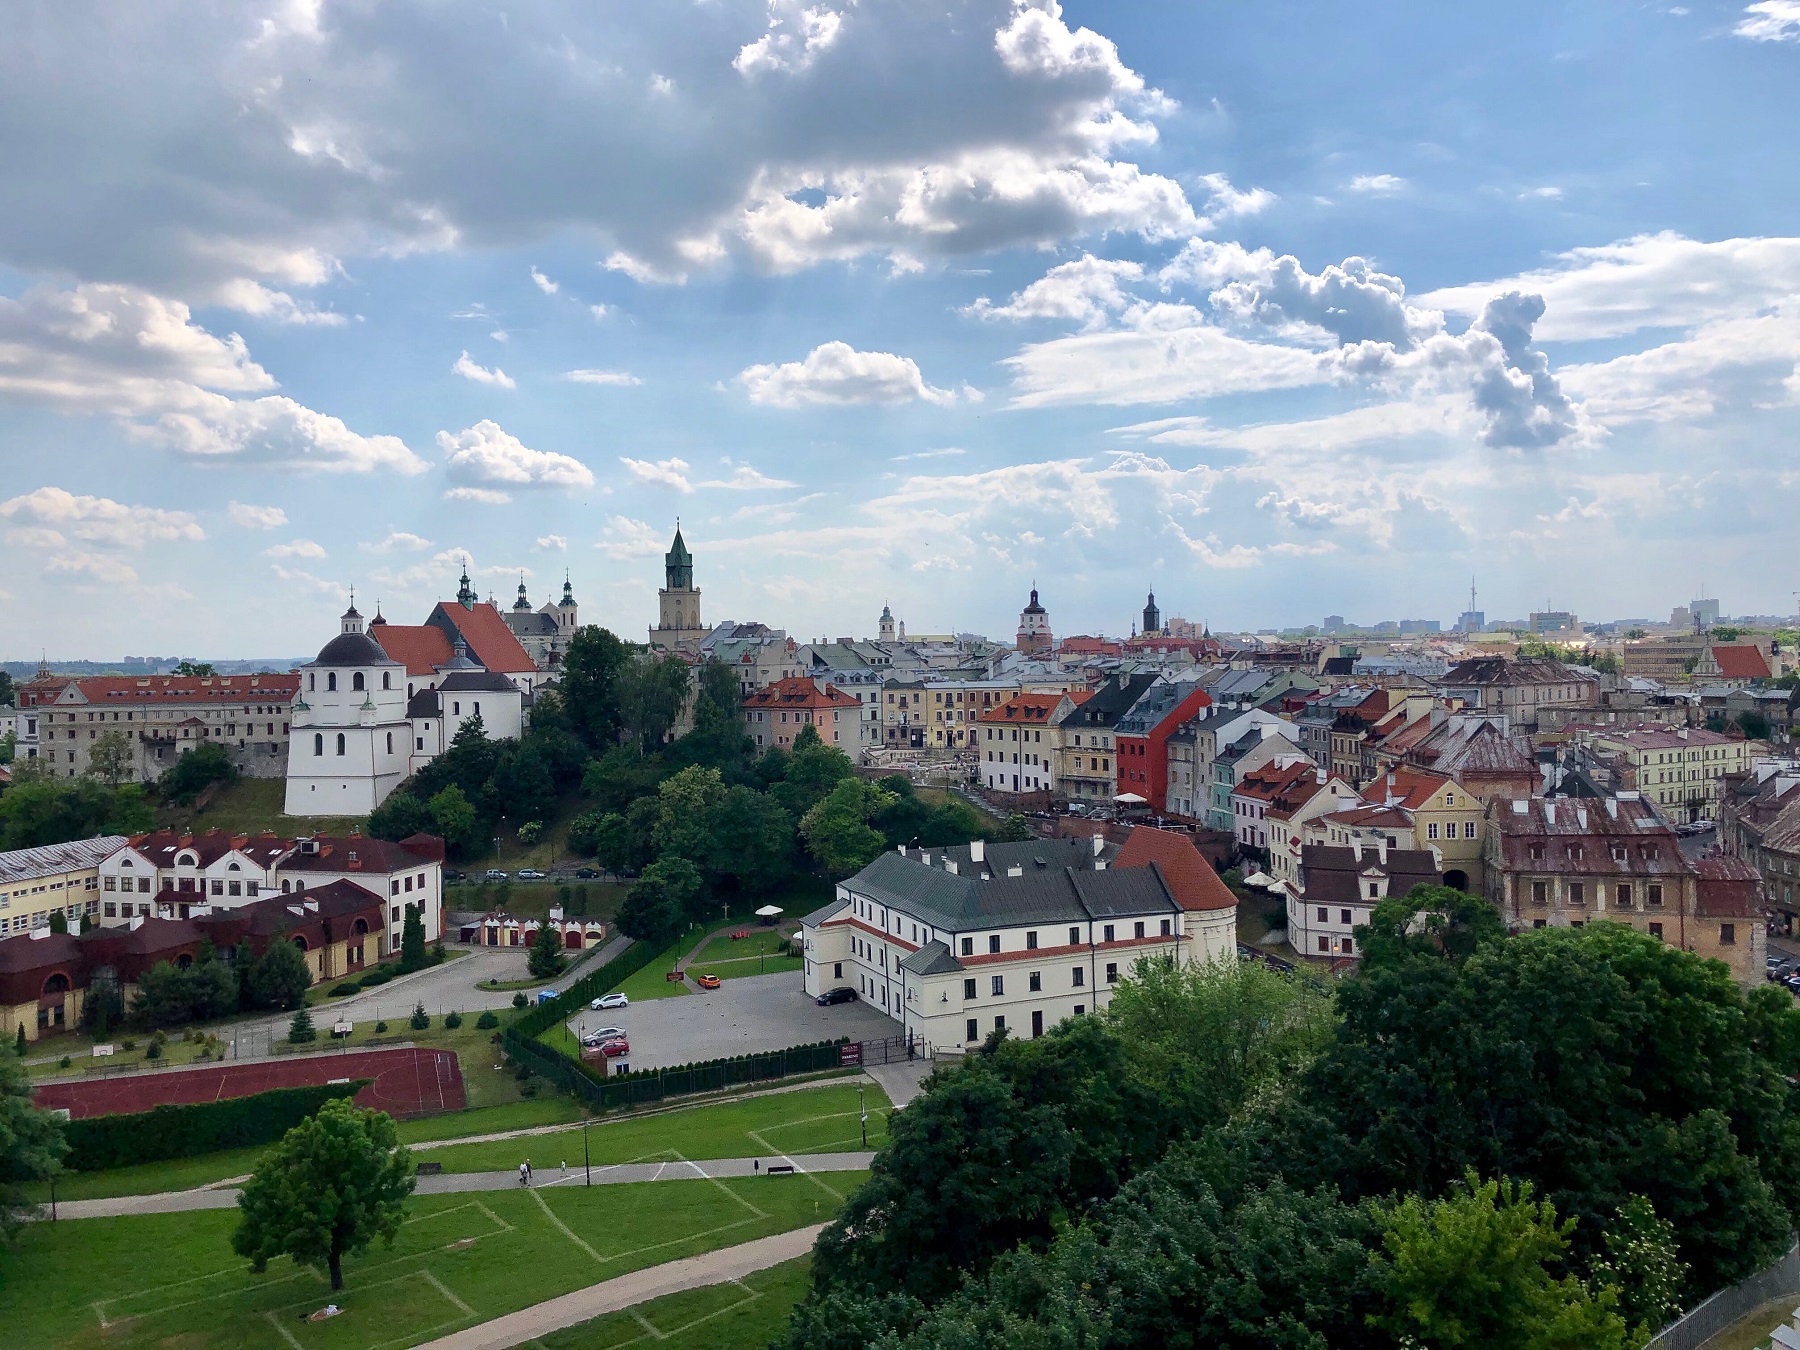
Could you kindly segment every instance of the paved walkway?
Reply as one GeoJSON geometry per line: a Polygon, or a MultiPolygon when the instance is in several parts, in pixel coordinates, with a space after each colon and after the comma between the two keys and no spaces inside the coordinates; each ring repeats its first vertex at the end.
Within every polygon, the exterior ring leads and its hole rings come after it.
{"type": "Polygon", "coordinates": [[[581,1289],[422,1345],[416,1350],[505,1350],[562,1329],[663,1296],[706,1286],[730,1282],[809,1253],[824,1225],[815,1225],[701,1255],[647,1268],[581,1289]]]}
{"type": "MultiPolygon", "coordinates": [[[[592,1169],[592,1185],[750,1177],[774,1164],[791,1166],[797,1174],[867,1170],[875,1153],[860,1151],[789,1156],[595,1165],[592,1169]]],[[[65,1220],[234,1208],[240,1193],[235,1184],[244,1178],[236,1178],[212,1186],[184,1191],[60,1202],[57,1207],[58,1218],[65,1220]]],[[[518,1188],[517,1170],[491,1172],[447,1173],[418,1177],[417,1193],[424,1195],[518,1188]]],[[[588,1172],[577,1162],[564,1167],[537,1166],[532,1188],[588,1185],[588,1172]]]]}

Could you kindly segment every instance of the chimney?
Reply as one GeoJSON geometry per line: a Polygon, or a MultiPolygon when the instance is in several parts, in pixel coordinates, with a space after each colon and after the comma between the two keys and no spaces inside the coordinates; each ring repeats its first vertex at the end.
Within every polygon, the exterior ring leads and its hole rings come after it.
{"type": "Polygon", "coordinates": [[[1091,842],[1092,856],[1096,858],[1100,857],[1104,850],[1105,846],[1105,840],[1103,834],[1097,833],[1091,836],[1091,842]]]}
{"type": "Polygon", "coordinates": [[[958,874],[959,870],[958,865],[955,860],[946,856],[944,860],[944,867],[946,871],[952,874],[958,874]]]}
{"type": "Polygon", "coordinates": [[[902,857],[907,857],[907,846],[904,842],[897,845],[897,852],[902,857]]]}
{"type": "Polygon", "coordinates": [[[1328,777],[1328,772],[1324,766],[1317,766],[1315,769],[1316,782],[1322,786],[1326,784],[1328,777]]]}
{"type": "Polygon", "coordinates": [[[1605,810],[1610,819],[1616,821],[1618,818],[1618,803],[1616,798],[1609,797],[1604,800],[1605,810]]]}
{"type": "Polygon", "coordinates": [[[1353,854],[1353,859],[1356,863],[1360,864],[1362,860],[1362,848],[1361,839],[1358,834],[1352,833],[1350,837],[1350,844],[1353,854]]]}
{"type": "Polygon", "coordinates": [[[970,842],[970,854],[972,863],[982,863],[985,859],[985,840],[975,839],[970,842]]]}

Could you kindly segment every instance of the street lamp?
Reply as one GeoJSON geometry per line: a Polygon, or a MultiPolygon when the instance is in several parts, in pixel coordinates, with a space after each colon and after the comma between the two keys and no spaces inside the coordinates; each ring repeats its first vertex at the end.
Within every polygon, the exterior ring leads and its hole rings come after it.
{"type": "Polygon", "coordinates": [[[583,1125],[584,1155],[584,1166],[586,1173],[586,1185],[591,1187],[592,1183],[591,1172],[591,1159],[589,1151],[589,1139],[588,1135],[589,1121],[584,1118],[583,1125]]]}
{"type": "Polygon", "coordinates": [[[858,1088],[859,1098],[859,1107],[862,1141],[862,1146],[866,1150],[868,1146],[867,1129],[868,1114],[866,1109],[865,1090],[860,1084],[858,1088]]]}

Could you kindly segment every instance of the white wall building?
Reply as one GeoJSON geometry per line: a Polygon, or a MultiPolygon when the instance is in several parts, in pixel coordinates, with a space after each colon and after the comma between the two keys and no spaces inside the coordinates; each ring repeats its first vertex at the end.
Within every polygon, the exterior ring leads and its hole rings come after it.
{"type": "Polygon", "coordinates": [[[365,634],[362,617],[352,604],[342,617],[340,634],[327,643],[313,662],[300,668],[304,683],[294,706],[284,814],[305,816],[365,816],[374,810],[410,772],[413,736],[407,710],[405,668],[365,634]]]}

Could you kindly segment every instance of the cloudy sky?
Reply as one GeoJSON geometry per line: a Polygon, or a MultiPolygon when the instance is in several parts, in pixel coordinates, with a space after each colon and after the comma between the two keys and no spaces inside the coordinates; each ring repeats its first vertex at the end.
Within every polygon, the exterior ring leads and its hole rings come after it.
{"type": "Polygon", "coordinates": [[[1475,573],[1490,617],[1568,606],[1589,617],[1659,615],[1705,588],[1732,612],[1793,612],[1800,510],[1800,3],[1443,5],[1064,3],[1047,0],[585,0],[517,6],[425,0],[16,0],[0,28],[0,658],[168,653],[287,656],[319,645],[348,592],[414,623],[454,586],[459,557],[506,604],[523,574],[538,604],[571,573],[585,618],[641,635],[676,516],[696,556],[706,618],[759,618],[803,636],[869,633],[884,600],[916,630],[1009,631],[1035,577],[1058,632],[1125,630],[1151,584],[1165,611],[1227,628],[1418,615],[1454,619],[1475,573]]]}

